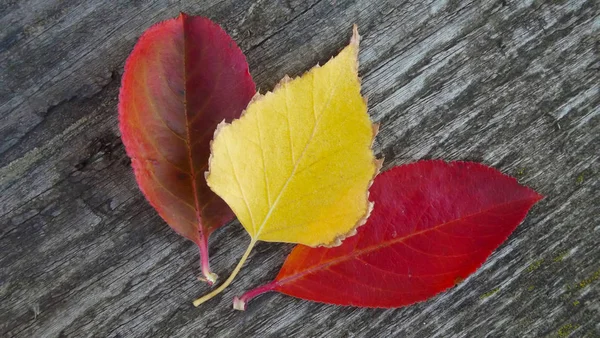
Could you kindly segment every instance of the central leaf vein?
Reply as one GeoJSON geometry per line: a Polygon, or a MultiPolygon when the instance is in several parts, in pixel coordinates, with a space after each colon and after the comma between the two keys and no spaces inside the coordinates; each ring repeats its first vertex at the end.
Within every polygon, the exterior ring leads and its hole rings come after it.
{"type": "MultiPolygon", "coordinates": [[[[315,136],[320,122],[325,115],[334,95],[340,80],[342,74],[341,70],[336,76],[336,80],[332,82],[330,92],[327,100],[321,109],[320,113],[315,121],[312,132],[297,160],[289,176],[281,189],[272,205],[270,207],[268,212],[260,226],[259,226],[257,231],[255,230],[254,238],[258,238],[264,227],[275,209],[281,198],[281,197],[291,181],[304,157],[308,148],[315,136]]],[[[314,105],[314,99],[313,101],[313,113],[317,117],[316,109],[314,105]]],[[[310,74],[314,80],[315,73],[310,74]]],[[[313,85],[313,94],[314,92],[314,83],[313,85]]]]}

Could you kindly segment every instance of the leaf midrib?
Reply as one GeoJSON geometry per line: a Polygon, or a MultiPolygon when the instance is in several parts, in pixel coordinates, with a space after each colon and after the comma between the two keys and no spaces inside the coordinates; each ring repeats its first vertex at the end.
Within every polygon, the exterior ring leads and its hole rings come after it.
{"type": "Polygon", "coordinates": [[[276,282],[279,285],[287,284],[292,282],[305,276],[341,263],[347,261],[357,258],[364,255],[378,250],[382,248],[391,246],[404,241],[412,237],[436,230],[447,225],[460,221],[485,213],[492,211],[498,208],[528,200],[532,200],[532,197],[528,197],[496,205],[490,208],[473,213],[463,217],[451,220],[430,228],[409,234],[405,236],[388,241],[379,243],[379,244],[356,251],[353,252],[349,255],[342,256],[314,266],[299,273],[288,276],[276,282]]]}
{"type": "MultiPolygon", "coordinates": [[[[258,230],[253,236],[253,240],[257,240],[259,237],[265,225],[271,216],[276,207],[279,202],[281,197],[295,174],[306,152],[316,133],[318,125],[325,114],[326,110],[328,107],[338,86],[338,82],[343,72],[340,71],[334,82],[327,101],[321,109],[321,113],[315,123],[311,135],[307,141],[304,148],[295,164],[293,169],[273,203],[270,207],[268,212],[258,230]]],[[[312,93],[313,99],[313,112],[315,112],[314,103],[314,71],[311,75],[313,79],[312,93]]],[[[290,82],[284,85],[284,88],[289,85],[290,82]]],[[[290,113],[286,110],[286,116],[290,113]]],[[[290,127],[287,132],[291,132],[290,127]]]]}
{"type": "Polygon", "coordinates": [[[201,213],[200,203],[198,197],[198,192],[196,176],[194,165],[191,142],[191,125],[188,116],[188,112],[187,95],[188,95],[186,66],[188,61],[186,43],[187,39],[186,18],[182,17],[183,39],[183,60],[184,58],[183,67],[183,86],[184,90],[183,101],[184,116],[186,125],[186,134],[185,143],[187,147],[188,154],[190,177],[192,182],[196,219],[197,217],[198,240],[204,235],[201,217],[200,211],[201,213]]]}

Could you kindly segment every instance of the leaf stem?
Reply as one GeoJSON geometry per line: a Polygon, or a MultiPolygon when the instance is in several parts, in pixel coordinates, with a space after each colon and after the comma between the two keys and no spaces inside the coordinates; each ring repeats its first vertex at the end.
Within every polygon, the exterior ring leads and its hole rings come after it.
{"type": "Polygon", "coordinates": [[[246,303],[255,297],[267,292],[274,290],[277,285],[277,281],[273,281],[269,283],[256,288],[249,291],[245,293],[240,297],[234,297],[233,304],[233,309],[244,311],[246,308],[246,303]]]}
{"type": "Polygon", "coordinates": [[[220,293],[228,286],[229,286],[240,270],[249,256],[253,248],[257,241],[254,239],[252,239],[246,250],[244,254],[231,274],[224,283],[214,290],[207,294],[195,300],[192,304],[196,307],[209,300],[220,293]]]}
{"type": "Polygon", "coordinates": [[[198,244],[199,249],[200,253],[200,260],[201,270],[204,277],[202,280],[207,282],[211,287],[217,280],[219,276],[211,271],[209,262],[208,243],[208,237],[204,234],[200,234],[200,238],[198,244]]]}

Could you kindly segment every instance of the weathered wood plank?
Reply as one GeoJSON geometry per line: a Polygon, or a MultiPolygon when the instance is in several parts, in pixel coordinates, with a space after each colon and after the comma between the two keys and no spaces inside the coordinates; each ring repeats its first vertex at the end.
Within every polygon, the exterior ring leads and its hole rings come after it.
{"type": "MultiPolygon", "coordinates": [[[[368,336],[469,337],[496,336],[600,336],[600,99],[600,4],[594,0],[463,1],[451,0],[403,1],[336,0],[291,1],[205,1],[192,4],[167,1],[87,1],[25,0],[0,3],[0,183],[0,335],[9,337],[68,336],[368,336]],[[173,233],[139,194],[119,137],[116,118],[117,94],[123,63],[140,33],[154,22],[175,16],[179,10],[208,16],[223,25],[246,53],[257,84],[263,91],[272,88],[284,74],[298,75],[318,62],[324,62],[347,42],[352,22],[357,22],[363,38],[360,70],[373,119],[382,123],[375,150],[386,157],[385,168],[423,158],[465,159],[484,162],[512,175],[546,195],[522,225],[476,274],[455,288],[427,302],[401,309],[385,310],[345,308],[311,303],[271,293],[254,300],[244,314],[230,309],[233,295],[274,277],[290,246],[261,243],[235,284],[221,296],[197,309],[189,302],[208,290],[193,278],[199,272],[196,248],[173,233]]],[[[236,222],[214,234],[212,245],[214,271],[226,276],[241,255],[247,238],[236,222]]]]}

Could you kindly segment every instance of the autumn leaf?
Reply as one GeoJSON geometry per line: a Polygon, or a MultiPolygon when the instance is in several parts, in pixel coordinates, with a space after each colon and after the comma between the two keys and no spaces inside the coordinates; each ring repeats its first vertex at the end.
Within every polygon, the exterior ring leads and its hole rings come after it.
{"type": "Polygon", "coordinates": [[[472,274],[524,219],[529,209],[543,197],[534,191],[518,184],[516,180],[484,165],[468,162],[422,161],[397,167],[379,175],[370,190],[372,199],[375,203],[373,212],[366,224],[358,229],[357,235],[344,241],[342,245],[334,248],[312,248],[302,245],[295,246],[275,280],[268,284],[253,290],[234,300],[234,308],[243,310],[249,300],[264,292],[273,291],[300,298],[330,304],[388,308],[399,307],[425,300],[455,285],[472,274]]]}
{"type": "Polygon", "coordinates": [[[350,44],[322,67],[317,66],[301,77],[292,80],[285,78],[271,93],[254,98],[240,119],[218,127],[212,146],[212,155],[207,180],[209,187],[228,203],[251,238],[248,248],[230,277],[220,288],[194,302],[197,306],[220,292],[233,280],[257,241],[300,243],[311,246],[337,245],[368,218],[371,206],[368,200],[368,190],[380,163],[375,160],[371,147],[374,135],[374,129],[367,113],[367,106],[360,93],[360,83],[357,72],[358,62],[358,34],[355,26],[350,44]]]}
{"type": "Polygon", "coordinates": [[[202,272],[211,285],[216,279],[216,275],[210,271],[208,256],[208,238],[213,231],[233,218],[233,213],[223,200],[216,195],[208,188],[204,176],[210,152],[210,142],[216,126],[223,119],[230,120],[237,118],[255,93],[255,86],[249,73],[245,57],[232,39],[217,25],[206,18],[189,16],[182,14],[178,17],[152,26],[142,35],[126,63],[120,94],[119,111],[120,130],[140,188],[150,203],[167,223],[180,234],[196,243],[200,250],[202,272]]]}

